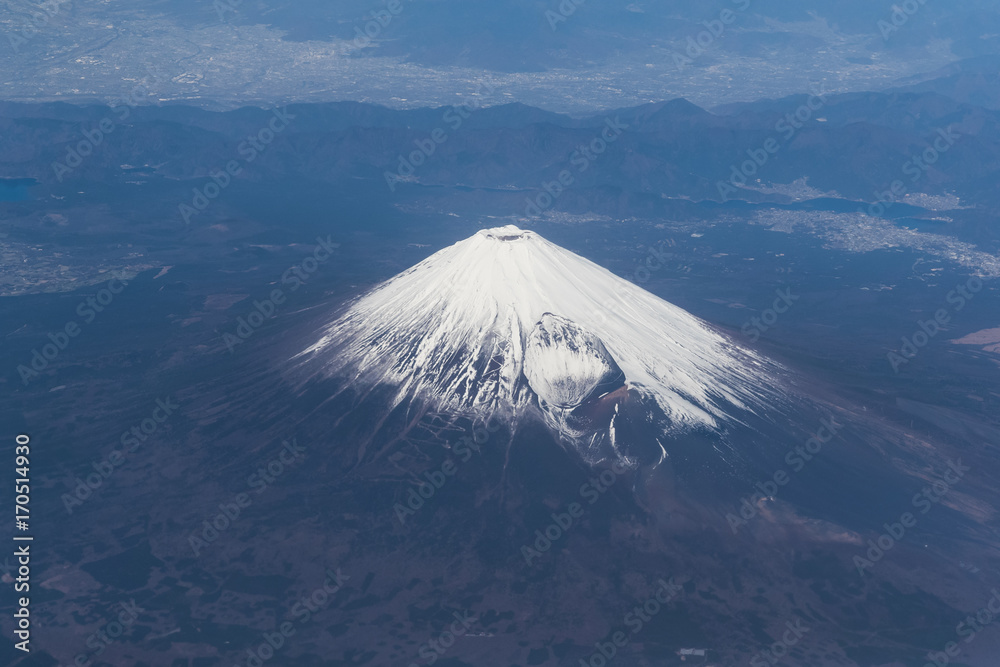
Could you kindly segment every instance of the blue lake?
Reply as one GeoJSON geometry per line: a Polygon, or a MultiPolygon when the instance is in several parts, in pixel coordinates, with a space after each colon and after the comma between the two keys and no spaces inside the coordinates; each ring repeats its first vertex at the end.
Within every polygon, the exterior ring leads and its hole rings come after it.
{"type": "Polygon", "coordinates": [[[22,201],[30,198],[29,188],[38,183],[33,179],[0,179],[0,201],[22,201]]]}

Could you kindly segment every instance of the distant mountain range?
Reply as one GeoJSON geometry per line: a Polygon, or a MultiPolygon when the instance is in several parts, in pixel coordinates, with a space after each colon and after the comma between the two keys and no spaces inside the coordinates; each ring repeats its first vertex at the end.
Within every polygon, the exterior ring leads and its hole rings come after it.
{"type": "Polygon", "coordinates": [[[572,180],[551,206],[555,210],[579,206],[582,195],[592,210],[608,210],[607,195],[689,199],[696,201],[792,202],[798,199],[770,186],[807,180],[813,197],[831,197],[873,203],[899,179],[908,193],[953,194],[963,201],[994,212],[1000,205],[995,173],[1000,161],[1000,111],[993,109],[997,87],[972,85],[989,74],[985,59],[979,65],[890,92],[828,95],[818,88],[815,93],[704,110],[682,99],[631,107],[587,118],[575,118],[515,103],[478,109],[463,106],[401,110],[353,102],[289,106],[279,113],[250,107],[222,113],[181,106],[114,107],[0,103],[0,178],[33,178],[55,191],[81,180],[108,183],[156,179],[199,187],[234,159],[240,166],[235,181],[292,180],[319,182],[367,181],[393,199],[423,196],[430,188],[454,187],[515,192],[522,212],[564,170],[572,180]],[[609,123],[616,132],[612,141],[602,135],[609,123]],[[267,125],[279,122],[282,128],[274,133],[267,125]]]}

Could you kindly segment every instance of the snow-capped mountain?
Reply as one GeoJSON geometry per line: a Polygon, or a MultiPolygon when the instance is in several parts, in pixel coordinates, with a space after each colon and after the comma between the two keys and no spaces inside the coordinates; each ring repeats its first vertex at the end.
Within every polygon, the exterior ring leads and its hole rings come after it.
{"type": "Polygon", "coordinates": [[[575,435],[607,429],[621,401],[632,395],[659,407],[667,431],[703,426],[715,429],[741,412],[758,412],[780,395],[776,380],[778,365],[738,345],[697,318],[586,259],[553,244],[536,233],[510,226],[485,230],[440,251],[360,297],[326,328],[320,339],[297,356],[312,371],[349,378],[351,384],[393,387],[394,406],[417,397],[432,409],[489,418],[496,416],[514,421],[534,410],[564,434],[575,435]]]}

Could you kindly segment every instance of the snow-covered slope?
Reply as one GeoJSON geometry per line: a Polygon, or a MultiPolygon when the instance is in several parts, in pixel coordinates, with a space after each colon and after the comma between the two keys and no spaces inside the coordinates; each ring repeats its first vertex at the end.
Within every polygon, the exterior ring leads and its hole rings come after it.
{"type": "Polygon", "coordinates": [[[583,329],[573,321],[546,312],[528,336],[523,367],[529,386],[539,398],[542,404],[569,410],[577,407],[604,386],[607,391],[621,386],[624,379],[622,372],[598,336],[583,329]]]}
{"type": "Polygon", "coordinates": [[[610,391],[622,373],[629,388],[655,400],[673,427],[716,426],[737,410],[757,411],[775,395],[773,380],[776,365],[740,347],[693,316],[599,266],[544,239],[536,233],[509,226],[482,231],[435,254],[356,300],[299,359],[313,371],[345,375],[358,384],[393,386],[396,404],[417,396],[435,409],[515,418],[548,402],[564,410],[600,391],[610,391]]]}

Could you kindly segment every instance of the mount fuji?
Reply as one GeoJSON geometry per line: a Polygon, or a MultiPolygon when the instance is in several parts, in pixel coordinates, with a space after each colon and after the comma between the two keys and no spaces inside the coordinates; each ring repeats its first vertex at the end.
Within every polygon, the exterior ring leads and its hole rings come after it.
{"type": "Polygon", "coordinates": [[[204,555],[257,573],[270,571],[278,547],[309,563],[335,562],[358,583],[341,622],[325,635],[347,663],[412,664],[421,646],[464,608],[481,618],[480,630],[445,659],[453,665],[586,665],[621,627],[626,614],[657,591],[659,577],[673,577],[683,589],[622,652],[622,665],[680,665],[683,648],[703,647],[716,665],[775,664],[789,623],[803,622],[810,630],[784,661],[794,665],[880,667],[926,664],[925,654],[951,641],[950,628],[981,602],[982,585],[996,568],[995,475],[994,449],[974,439],[997,439],[983,424],[960,421],[947,410],[860,390],[822,365],[772,347],[766,354],[665,300],[530,231],[509,226],[479,231],[400,272],[375,268],[380,284],[332,306],[330,289],[252,343],[257,353],[232,362],[238,373],[213,375],[196,389],[203,440],[218,435],[221,413],[241,425],[201,455],[204,471],[252,469],[268,452],[245,445],[295,435],[311,458],[268,491],[274,525],[289,537],[278,541],[247,520],[230,529],[246,536],[204,555]],[[924,515],[913,498],[937,492],[952,466],[972,469],[924,515]],[[935,430],[912,426],[917,413],[935,419],[935,430]],[[387,642],[379,659],[363,651],[387,642]],[[413,619],[432,619],[416,632],[413,619]]]}
{"type": "MultiPolygon", "coordinates": [[[[535,233],[510,225],[481,231],[438,252],[358,298],[324,330],[319,340],[297,355],[297,360],[315,372],[347,379],[350,387],[389,389],[390,409],[416,398],[432,410],[486,420],[498,418],[514,423],[534,414],[563,436],[574,441],[583,457],[591,463],[610,458],[635,463],[635,455],[616,439],[616,422],[626,410],[672,434],[698,429],[718,430],[745,415],[758,415],[783,400],[782,367],[736,343],[698,318],[535,233]]],[[[668,454],[659,443],[661,459],[668,454]]]]}

